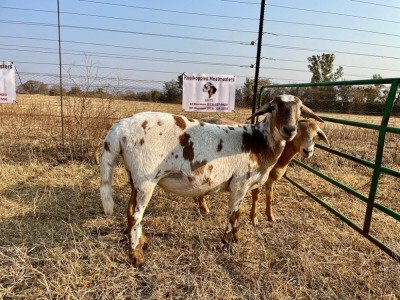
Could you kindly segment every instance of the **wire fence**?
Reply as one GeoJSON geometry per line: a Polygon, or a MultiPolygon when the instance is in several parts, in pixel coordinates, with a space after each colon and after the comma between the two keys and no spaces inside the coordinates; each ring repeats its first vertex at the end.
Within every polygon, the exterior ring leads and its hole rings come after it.
{"type": "MultiPolygon", "coordinates": [[[[243,122],[252,105],[254,82],[254,64],[256,60],[256,42],[260,3],[249,1],[221,1],[226,14],[155,7],[99,1],[81,0],[74,10],[62,8],[58,11],[39,5],[30,7],[0,6],[3,11],[9,12],[10,18],[0,19],[0,23],[17,28],[12,34],[0,36],[5,43],[0,47],[0,53],[12,53],[19,72],[16,81],[18,89],[17,105],[0,105],[0,126],[3,157],[13,159],[13,152],[26,159],[38,151],[57,160],[92,157],[105,131],[113,120],[144,110],[158,110],[181,113],[182,85],[179,78],[190,66],[211,70],[222,68],[240,79],[236,91],[236,112],[223,116],[243,122]],[[249,12],[248,17],[228,12],[239,4],[249,12]],[[215,22],[220,19],[229,21],[230,27],[215,22]],[[182,49],[167,45],[184,42],[182,49]],[[227,51],[213,50],[218,45],[223,45],[227,51]],[[160,18],[156,21],[149,15],[160,14],[160,18]],[[113,9],[118,9],[119,14],[108,13],[113,9]],[[57,23],[57,15],[61,17],[61,23],[57,23]],[[103,13],[94,13],[98,9],[103,13]],[[60,87],[60,69],[62,88],[60,87]],[[60,36],[55,32],[60,29],[60,36]]],[[[271,10],[276,9],[309,13],[337,18],[366,20],[389,23],[395,27],[399,22],[395,20],[297,7],[266,4],[267,11],[265,20],[268,30],[259,35],[265,38],[261,48],[269,55],[261,56],[259,86],[280,81],[294,82],[297,74],[312,76],[307,67],[307,59],[297,59],[280,54],[286,51],[312,53],[327,52],[368,60],[361,63],[344,64],[346,77],[371,78],[372,74],[395,74],[398,68],[370,62],[375,59],[397,62],[398,57],[391,53],[399,48],[396,44],[342,39],[341,32],[365,34],[372,36],[389,36],[394,39],[400,36],[388,27],[383,31],[292,20],[271,18],[271,10]],[[331,36],[315,36],[312,32],[294,34],[282,31],[272,25],[311,28],[322,28],[336,33],[331,36]],[[357,47],[367,47],[374,50],[367,53],[363,50],[349,51],[332,47],[321,49],[305,42],[326,41],[357,47]],[[288,41],[302,39],[302,46],[282,42],[282,37],[288,41]],[[287,72],[287,76],[277,75],[277,71],[287,72]],[[384,54],[379,49],[388,49],[388,54],[384,54]]],[[[288,93],[297,95],[310,107],[317,112],[342,114],[375,115],[382,114],[388,89],[386,85],[373,85],[364,87],[350,86],[331,88],[296,88],[276,89],[273,93],[264,95],[266,102],[276,94],[288,93]]],[[[399,92],[392,112],[394,116],[400,114],[399,92]]],[[[203,113],[193,117],[203,117],[203,113]]]]}

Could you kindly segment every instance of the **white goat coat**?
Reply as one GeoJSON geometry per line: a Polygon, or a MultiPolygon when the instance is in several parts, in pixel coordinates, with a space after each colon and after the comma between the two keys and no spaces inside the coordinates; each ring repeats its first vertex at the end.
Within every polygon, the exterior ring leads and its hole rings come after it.
{"type": "Polygon", "coordinates": [[[267,180],[269,172],[284,148],[285,142],[277,130],[270,133],[270,113],[265,120],[256,126],[250,125],[227,126],[209,124],[179,116],[156,112],[143,112],[121,120],[111,128],[105,140],[105,147],[115,153],[121,153],[126,167],[136,188],[143,189],[142,185],[148,183],[158,184],[166,190],[173,193],[184,196],[202,196],[213,192],[224,191],[235,192],[239,190],[246,191],[258,184],[262,184],[267,180]],[[256,149],[265,153],[253,153],[250,143],[264,143],[259,138],[265,138],[264,149],[256,149]],[[253,136],[255,130],[259,131],[253,136]]]}

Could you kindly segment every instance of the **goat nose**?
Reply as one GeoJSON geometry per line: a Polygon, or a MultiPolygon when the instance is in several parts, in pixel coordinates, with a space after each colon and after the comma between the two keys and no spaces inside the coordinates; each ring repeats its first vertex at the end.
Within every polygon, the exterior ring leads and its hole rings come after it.
{"type": "Polygon", "coordinates": [[[297,127],[293,125],[288,125],[284,126],[283,130],[284,132],[287,136],[291,136],[295,134],[297,130],[297,127]]]}

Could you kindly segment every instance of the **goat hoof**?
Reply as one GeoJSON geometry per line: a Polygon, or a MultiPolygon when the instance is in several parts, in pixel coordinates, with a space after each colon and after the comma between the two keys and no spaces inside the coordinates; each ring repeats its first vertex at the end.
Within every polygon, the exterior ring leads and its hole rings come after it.
{"type": "Polygon", "coordinates": [[[132,257],[131,255],[130,260],[130,264],[134,267],[139,269],[143,269],[144,267],[144,261],[143,254],[140,255],[136,257],[132,257]]]}
{"type": "Polygon", "coordinates": [[[206,215],[210,213],[209,209],[207,208],[200,207],[199,209],[201,214],[206,215]]]}
{"type": "Polygon", "coordinates": [[[145,236],[145,238],[142,245],[142,250],[148,250],[148,246],[149,247],[147,238],[145,236]]]}
{"type": "Polygon", "coordinates": [[[222,246],[222,250],[225,252],[232,253],[230,254],[235,254],[237,252],[233,245],[231,244],[225,244],[222,246]]]}
{"type": "Polygon", "coordinates": [[[140,271],[141,271],[145,269],[145,266],[144,261],[140,262],[138,262],[135,260],[131,260],[131,264],[132,266],[140,271]]]}
{"type": "Polygon", "coordinates": [[[222,243],[225,245],[230,245],[234,243],[237,243],[240,237],[238,230],[233,232],[225,233],[222,239],[222,243]]]}
{"type": "Polygon", "coordinates": [[[266,217],[267,221],[271,222],[275,222],[276,220],[274,216],[272,215],[268,216],[270,215],[266,215],[266,217]]]}
{"type": "Polygon", "coordinates": [[[259,218],[255,217],[251,219],[251,222],[254,227],[257,227],[259,222],[258,223],[258,219],[259,218]]]}

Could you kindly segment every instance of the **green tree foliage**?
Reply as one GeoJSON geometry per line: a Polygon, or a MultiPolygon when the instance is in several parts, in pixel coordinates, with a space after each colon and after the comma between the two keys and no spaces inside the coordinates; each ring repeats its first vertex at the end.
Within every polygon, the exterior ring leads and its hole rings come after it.
{"type": "MultiPolygon", "coordinates": [[[[254,79],[246,78],[244,83],[242,87],[241,88],[236,90],[236,95],[235,100],[236,106],[240,107],[251,108],[252,106],[254,87],[254,79]]],[[[270,80],[266,78],[261,78],[258,82],[258,90],[257,94],[260,90],[261,86],[271,84],[270,80]]],[[[268,98],[268,90],[264,95],[265,98],[268,98]]]]}
{"type": "Polygon", "coordinates": [[[163,91],[159,98],[159,101],[165,103],[180,103],[182,100],[182,88],[179,82],[180,81],[170,80],[172,81],[165,82],[164,85],[163,91]]]}
{"type": "Polygon", "coordinates": [[[312,74],[311,82],[325,82],[336,81],[340,79],[343,75],[343,67],[339,66],[334,72],[334,66],[335,54],[329,54],[323,53],[322,56],[318,55],[314,55],[308,58],[309,65],[307,66],[312,74]]]}
{"type": "MultiPolygon", "coordinates": [[[[340,79],[343,75],[343,69],[340,65],[335,71],[334,66],[335,54],[324,53],[321,55],[314,55],[308,58],[309,65],[307,66],[312,74],[311,81],[312,83],[327,82],[336,81],[340,79]]],[[[312,87],[312,109],[322,109],[326,107],[330,103],[337,100],[337,94],[334,87],[312,87]]]]}

